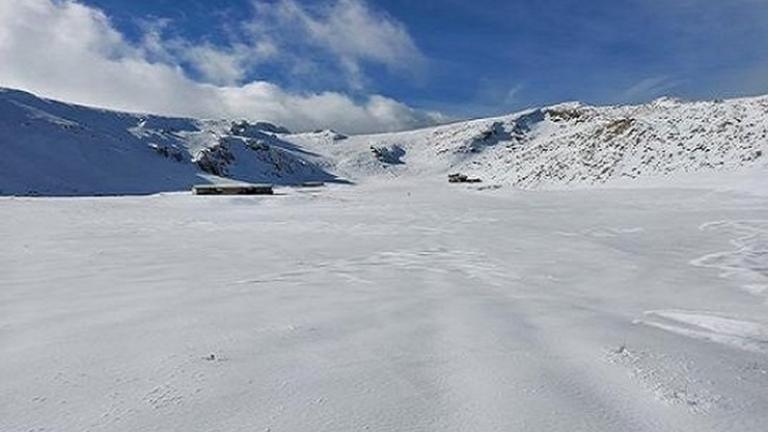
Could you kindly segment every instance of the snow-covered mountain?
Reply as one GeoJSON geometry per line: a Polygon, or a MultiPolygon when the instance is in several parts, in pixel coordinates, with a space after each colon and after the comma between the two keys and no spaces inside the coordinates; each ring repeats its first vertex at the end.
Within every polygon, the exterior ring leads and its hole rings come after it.
{"type": "MultiPolygon", "coordinates": [[[[598,184],[621,179],[710,171],[732,171],[751,166],[768,167],[768,96],[735,100],[687,103],[667,98],[636,106],[596,107],[572,103],[531,110],[503,117],[458,123],[424,130],[392,134],[352,137],[341,142],[332,153],[337,163],[334,171],[351,178],[368,175],[382,166],[395,175],[417,174],[434,175],[460,171],[496,183],[528,188],[568,184],[598,184]],[[396,160],[383,159],[378,165],[372,161],[376,154],[397,155],[396,160]]],[[[292,136],[292,141],[311,148],[327,146],[334,140],[325,135],[292,136]]]]}
{"type": "Polygon", "coordinates": [[[490,182],[529,188],[568,184],[597,184],[622,179],[707,171],[731,171],[752,166],[765,167],[768,163],[768,96],[701,103],[662,99],[639,106],[596,107],[572,103],[531,110],[498,118],[475,120],[408,132],[348,137],[332,130],[295,134],[272,124],[221,120],[199,120],[113,112],[60,103],[15,90],[0,90],[0,194],[72,195],[142,193],[188,189],[194,183],[232,180],[292,184],[310,180],[362,181],[375,176],[441,176],[458,170],[490,182]]]}
{"type": "Polygon", "coordinates": [[[42,99],[28,93],[12,90],[0,90],[0,194],[64,195],[117,194],[137,194],[188,189],[192,184],[230,180],[290,184],[305,180],[333,181],[335,177],[312,163],[313,156],[280,138],[287,130],[265,123],[198,120],[123,113],[94,109],[42,99]]]}

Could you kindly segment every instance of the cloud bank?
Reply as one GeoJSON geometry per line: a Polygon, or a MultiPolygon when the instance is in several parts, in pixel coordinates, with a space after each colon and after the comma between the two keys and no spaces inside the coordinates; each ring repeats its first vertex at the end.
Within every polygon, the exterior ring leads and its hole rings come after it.
{"type": "Polygon", "coordinates": [[[300,40],[326,52],[338,61],[352,86],[363,89],[362,63],[374,62],[395,70],[399,64],[419,65],[423,57],[402,25],[390,17],[372,12],[365,3],[357,0],[341,0],[323,9],[309,10],[290,0],[255,5],[256,17],[247,27],[253,30],[249,39],[223,46],[196,44],[177,38],[163,38],[162,25],[147,26],[139,42],[131,42],[115,28],[103,11],[76,1],[43,0],[2,1],[0,8],[0,86],[23,89],[51,98],[112,109],[209,118],[242,118],[271,121],[299,131],[329,127],[350,133],[393,131],[428,125],[444,120],[439,114],[420,111],[382,95],[366,95],[356,99],[339,92],[299,93],[287,91],[276,84],[264,81],[243,81],[262,62],[271,61],[300,40]]]}

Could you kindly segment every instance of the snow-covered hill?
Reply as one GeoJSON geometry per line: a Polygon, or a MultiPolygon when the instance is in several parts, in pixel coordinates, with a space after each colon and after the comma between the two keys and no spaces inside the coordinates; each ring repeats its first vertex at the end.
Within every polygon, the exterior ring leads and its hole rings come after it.
{"type": "Polygon", "coordinates": [[[267,123],[199,120],[119,113],[82,107],[47,100],[19,91],[0,89],[0,194],[72,195],[142,193],[188,189],[194,183],[231,180],[293,184],[304,181],[345,179],[358,182],[373,177],[441,176],[458,171],[482,178],[486,182],[532,188],[571,184],[586,185],[673,174],[740,170],[745,167],[768,167],[768,96],[720,101],[686,103],[666,98],[638,106],[595,107],[572,103],[531,110],[498,118],[475,120],[408,132],[348,137],[330,130],[296,134],[267,123]]]}
{"type": "Polygon", "coordinates": [[[331,156],[337,163],[336,172],[354,178],[384,171],[400,176],[409,174],[434,175],[462,171],[491,182],[529,188],[568,184],[597,184],[623,179],[709,171],[732,171],[747,167],[765,167],[768,163],[768,97],[762,97],[722,101],[685,103],[670,99],[660,99],[646,105],[609,107],[595,107],[572,103],[531,110],[509,116],[458,123],[429,129],[402,133],[354,137],[341,141],[335,140],[327,134],[295,136],[291,140],[309,148],[332,147],[331,156]],[[397,154],[395,160],[374,161],[382,154],[397,154]]]}
{"type": "Polygon", "coordinates": [[[42,99],[25,92],[0,89],[0,194],[49,195],[136,194],[188,189],[192,184],[230,180],[290,184],[305,180],[334,180],[333,176],[312,163],[312,155],[279,138],[287,130],[265,123],[252,124],[226,121],[209,121],[120,113],[83,107],[42,99]]]}

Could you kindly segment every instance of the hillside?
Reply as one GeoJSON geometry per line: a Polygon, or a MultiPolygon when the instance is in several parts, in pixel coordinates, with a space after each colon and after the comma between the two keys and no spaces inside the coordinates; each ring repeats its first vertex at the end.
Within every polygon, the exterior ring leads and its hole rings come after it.
{"type": "Polygon", "coordinates": [[[648,104],[635,106],[597,107],[571,103],[531,110],[498,118],[475,120],[408,132],[348,137],[330,130],[295,134],[272,124],[222,120],[200,120],[111,112],[45,100],[20,91],[0,89],[0,194],[82,195],[99,194],[140,194],[188,189],[194,183],[228,181],[267,182],[286,185],[312,180],[360,182],[372,177],[444,176],[457,170],[481,178],[488,183],[533,188],[567,185],[592,185],[615,181],[688,173],[735,171],[749,167],[765,167],[768,162],[768,97],[687,103],[663,98],[648,104]]]}
{"type": "MultiPolygon", "coordinates": [[[[336,171],[350,177],[364,177],[374,172],[388,171],[395,175],[440,175],[454,171],[462,171],[490,182],[528,188],[570,184],[599,184],[617,180],[713,171],[737,171],[746,167],[765,167],[768,162],[768,96],[724,101],[685,103],[670,99],[660,99],[644,106],[594,107],[573,103],[532,110],[504,117],[471,121],[405,133],[353,137],[339,142],[332,151],[336,171]],[[372,147],[383,153],[398,154],[396,160],[373,161],[372,147]]],[[[326,134],[291,137],[293,141],[310,148],[323,148],[333,141],[326,134]]]]}
{"type": "Polygon", "coordinates": [[[303,180],[334,180],[333,176],[311,163],[312,156],[279,138],[277,134],[288,131],[266,123],[253,124],[225,121],[209,121],[114,112],[89,108],[42,99],[20,91],[0,90],[0,194],[45,195],[139,194],[188,189],[192,184],[232,180],[239,181],[290,184],[303,180]]]}

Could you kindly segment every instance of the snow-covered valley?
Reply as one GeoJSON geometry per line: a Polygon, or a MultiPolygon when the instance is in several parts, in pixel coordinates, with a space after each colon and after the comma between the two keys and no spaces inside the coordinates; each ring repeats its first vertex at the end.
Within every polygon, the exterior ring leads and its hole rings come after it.
{"type": "Polygon", "coordinates": [[[571,104],[408,132],[353,137],[329,130],[296,134],[269,124],[167,118],[96,110],[44,100],[22,92],[1,91],[0,100],[0,196],[0,282],[0,431],[529,431],[763,431],[768,423],[768,194],[767,171],[768,97],[691,104],[663,99],[644,106],[600,108],[571,104]],[[201,197],[186,192],[195,183],[234,181],[276,183],[274,197],[201,197]],[[476,185],[448,184],[445,175],[460,171],[483,179],[476,185]],[[326,181],[324,188],[293,187],[303,181],[326,181]]]}

